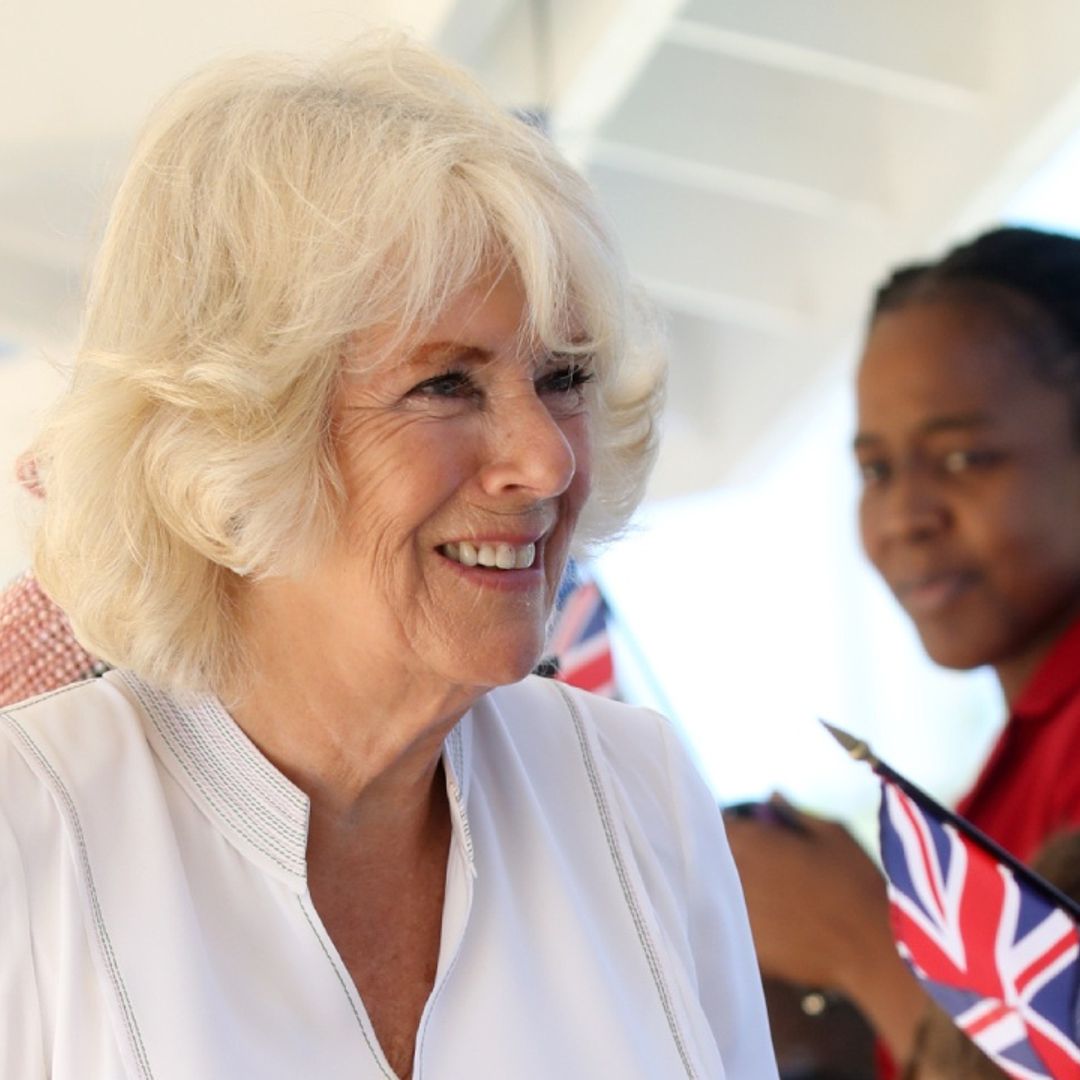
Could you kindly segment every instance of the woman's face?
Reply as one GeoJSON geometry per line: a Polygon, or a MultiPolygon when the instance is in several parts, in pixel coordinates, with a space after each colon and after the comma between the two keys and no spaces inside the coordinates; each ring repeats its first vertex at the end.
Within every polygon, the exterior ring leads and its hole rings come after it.
{"type": "Polygon", "coordinates": [[[858,423],[855,450],[863,480],[860,514],[862,540],[867,554],[912,619],[931,658],[950,668],[995,665],[1009,697],[1018,690],[1080,607],[1080,462],[1068,399],[1033,376],[1020,350],[1024,345],[991,312],[966,304],[926,301],[879,316],[871,328],[857,381],[858,423]]]}
{"type": "Polygon", "coordinates": [[[546,623],[567,558],[570,540],[590,486],[590,425],[585,386],[590,371],[587,358],[552,355],[524,332],[525,298],[519,279],[511,273],[479,280],[449,305],[425,339],[398,361],[373,372],[347,375],[335,409],[336,446],[348,501],[343,535],[312,581],[325,606],[339,609],[335,622],[363,662],[405,663],[415,674],[466,686],[489,686],[513,681],[528,673],[543,650],[546,623]]]}

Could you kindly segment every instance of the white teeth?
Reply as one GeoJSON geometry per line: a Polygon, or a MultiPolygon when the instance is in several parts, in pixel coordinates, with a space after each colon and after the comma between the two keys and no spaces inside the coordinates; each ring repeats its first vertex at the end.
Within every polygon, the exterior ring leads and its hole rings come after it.
{"type": "Polygon", "coordinates": [[[486,568],[506,570],[531,568],[535,560],[536,548],[534,543],[518,546],[505,543],[485,543],[477,544],[467,541],[445,543],[441,549],[448,558],[470,567],[479,565],[486,568]]]}

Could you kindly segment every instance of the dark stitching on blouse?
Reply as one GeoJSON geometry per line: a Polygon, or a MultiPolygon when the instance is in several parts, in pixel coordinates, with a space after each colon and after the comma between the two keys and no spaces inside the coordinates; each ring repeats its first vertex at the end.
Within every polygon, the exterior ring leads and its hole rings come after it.
{"type": "Polygon", "coordinates": [[[15,713],[23,710],[28,707],[55,697],[81,688],[87,685],[92,685],[96,683],[96,679],[86,679],[41,694],[18,703],[5,709],[3,715],[11,716],[15,713]]]}
{"type": "MultiPolygon", "coordinates": [[[[170,734],[155,721],[155,726],[192,782],[207,801],[224,818],[228,825],[256,849],[285,871],[295,876],[304,877],[303,862],[294,859],[294,854],[277,842],[261,833],[253,831],[244,821],[241,811],[235,811],[208,786],[178,750],[170,734]]],[[[246,807],[257,818],[261,817],[258,807],[246,807]]]]}
{"type": "MultiPolygon", "coordinates": [[[[455,727],[448,736],[449,750],[454,770],[447,778],[458,810],[457,818],[461,825],[465,849],[466,881],[465,887],[470,895],[470,910],[472,888],[468,881],[470,874],[475,873],[474,854],[465,805],[458,780],[464,775],[464,758],[459,727],[455,727]]],[[[423,1071],[424,1047],[437,1001],[441,997],[461,955],[462,939],[441,981],[437,983],[422,1016],[417,1040],[418,1048],[414,1061],[415,1069],[414,1080],[419,1080],[423,1071]]],[[[461,933],[463,940],[465,926],[461,933]]]]}
{"type": "Polygon", "coordinates": [[[65,805],[76,839],[83,871],[88,889],[91,912],[97,934],[105,955],[108,973],[121,1005],[126,1030],[142,1076],[150,1080],[153,1076],[134,1012],[118,965],[103,917],[91,868],[84,834],[75,804],[65,785],[42,750],[38,747],[23,726],[11,714],[4,714],[4,718],[45,771],[65,805]]]}
{"type": "MultiPolygon", "coordinates": [[[[259,851],[286,872],[302,878],[306,868],[304,861],[272,839],[252,832],[220,796],[211,791],[186,759],[186,755],[177,750],[174,734],[167,723],[161,718],[159,703],[140,697],[140,701],[148,713],[155,728],[168,745],[174,756],[199,791],[232,828],[259,851]],[[281,858],[289,859],[290,863],[283,862],[281,858]],[[282,857],[275,855],[275,849],[282,857]]],[[[260,817],[259,807],[246,808],[260,817]]]]}
{"type": "Polygon", "coordinates": [[[361,1030],[365,1042],[376,1064],[386,1080],[397,1080],[396,1076],[386,1072],[378,1052],[372,1042],[362,1018],[355,1005],[347,984],[338,966],[311,918],[304,903],[303,897],[298,896],[297,899],[306,920],[339,982],[345,994],[351,1010],[361,1030]]]}
{"type": "Polygon", "coordinates": [[[294,866],[283,860],[293,860],[294,854],[278,841],[260,831],[253,830],[244,820],[244,812],[250,813],[256,822],[271,827],[258,805],[249,805],[236,808],[230,806],[228,800],[221,797],[221,791],[214,785],[209,783],[191,766],[182,752],[183,742],[177,743],[174,731],[165,728],[152,717],[155,727],[198,790],[231,827],[260,852],[286,871],[303,876],[302,871],[297,870],[298,860],[294,866]]]}
{"type": "Polygon", "coordinates": [[[214,699],[207,697],[187,702],[177,701],[170,695],[144,682],[129,672],[118,673],[136,696],[149,707],[151,702],[159,709],[180,717],[174,724],[197,739],[200,745],[214,745],[214,735],[221,736],[237,751],[238,757],[233,760],[244,773],[259,778],[275,788],[293,809],[302,809],[305,801],[295,790],[291,789],[271,765],[252,751],[251,745],[243,741],[235,724],[214,699]],[[212,725],[211,732],[182,722],[189,713],[212,725]]]}
{"type": "Polygon", "coordinates": [[[464,775],[464,753],[459,726],[455,726],[447,736],[448,749],[451,760],[452,770],[447,777],[447,784],[457,809],[465,849],[467,854],[470,871],[475,872],[475,854],[463,791],[464,775]]]}
{"type": "Polygon", "coordinates": [[[567,691],[560,684],[552,683],[563,699],[570,713],[584,763],[592,789],[608,847],[622,891],[664,1011],[670,1031],[689,1080],[695,1080],[696,1075],[677,1021],[669,992],[656,949],[650,937],[636,897],[631,887],[623,855],[619,847],[605,793],[601,785],[595,760],[585,732],[583,721],[575,703],[567,691]]]}
{"type": "MultiPolygon", "coordinates": [[[[214,739],[212,735],[184,722],[186,718],[183,714],[174,715],[168,704],[144,702],[148,710],[162,709],[154,723],[162,731],[161,725],[167,725],[171,737],[174,742],[173,751],[183,750],[183,755],[225,799],[230,799],[247,813],[261,819],[270,833],[277,833],[284,846],[276,845],[284,854],[289,855],[289,847],[302,848],[306,839],[304,830],[292,820],[292,815],[301,809],[301,805],[291,808],[282,808],[272,804],[264,805],[252,796],[251,788],[260,789],[262,785],[260,776],[242,775],[248,772],[236,758],[228,754],[228,748],[214,739]],[[234,772],[250,786],[246,787],[233,776],[234,772]]],[[[266,842],[275,843],[269,836],[266,842]]]]}
{"type": "Polygon", "coordinates": [[[450,733],[449,737],[451,754],[453,761],[455,776],[459,782],[463,780],[464,772],[464,758],[463,737],[460,728],[460,720],[459,724],[454,727],[450,733]]]}
{"type": "MultiPolygon", "coordinates": [[[[177,744],[186,751],[185,756],[200,762],[207,779],[224,794],[231,793],[241,806],[250,802],[244,787],[236,783],[231,773],[220,761],[220,755],[213,752],[221,744],[214,735],[230,735],[229,729],[215,713],[200,703],[191,703],[186,708],[144,684],[139,684],[127,678],[125,672],[125,679],[147,711],[154,714],[155,725],[164,736],[161,726],[166,723],[172,735],[171,749],[176,752],[177,744]],[[214,721],[214,730],[209,731],[186,722],[189,714],[214,721]]],[[[293,797],[286,808],[274,803],[271,808],[255,807],[255,813],[263,818],[270,830],[287,834],[296,848],[306,843],[306,831],[293,820],[295,813],[306,812],[306,803],[298,794],[287,792],[278,776],[278,787],[293,797]]],[[[255,758],[255,764],[262,764],[264,768],[252,769],[252,748],[230,739],[240,757],[230,756],[228,761],[240,773],[248,774],[258,784],[273,771],[271,767],[255,758]]]]}
{"type": "Polygon", "coordinates": [[[200,711],[213,722],[215,729],[225,737],[229,743],[233,745],[242,756],[249,772],[261,777],[281,793],[290,805],[303,806],[303,800],[298,794],[265,759],[252,755],[250,742],[241,737],[240,731],[235,723],[216,699],[208,698],[196,705],[194,711],[200,711]]]}
{"type": "Polygon", "coordinates": [[[289,792],[282,781],[249,744],[245,745],[237,736],[234,723],[226,717],[219,717],[215,710],[205,705],[195,705],[186,711],[166,698],[161,705],[175,718],[171,721],[182,741],[189,744],[191,752],[202,751],[230,787],[242,792],[243,787],[233,782],[231,772],[219,763],[217,754],[211,752],[214,748],[223,746],[234,751],[227,759],[238,775],[251,784],[268,788],[267,799],[274,812],[281,817],[283,829],[302,838],[303,830],[292,820],[296,813],[306,811],[305,801],[294,792],[289,792]],[[204,726],[187,723],[188,714],[202,721],[204,726]]]}

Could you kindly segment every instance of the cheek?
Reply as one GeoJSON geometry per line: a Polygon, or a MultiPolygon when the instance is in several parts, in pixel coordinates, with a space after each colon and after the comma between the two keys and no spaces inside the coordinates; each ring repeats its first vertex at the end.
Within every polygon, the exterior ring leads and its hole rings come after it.
{"type": "Polygon", "coordinates": [[[570,422],[564,429],[564,436],[574,455],[575,467],[574,475],[569,490],[578,512],[590,493],[592,488],[593,455],[592,450],[592,427],[586,414],[570,422]]]}
{"type": "Polygon", "coordinates": [[[859,500],[858,509],[858,526],[860,539],[863,550],[867,557],[874,566],[880,569],[878,562],[878,534],[875,509],[868,499],[867,495],[863,494],[859,500]]]}
{"type": "Polygon", "coordinates": [[[357,502],[369,497],[392,475],[398,455],[395,451],[396,438],[391,425],[374,418],[365,418],[341,425],[336,434],[335,454],[346,500],[351,508],[357,502]]]}
{"type": "Polygon", "coordinates": [[[339,448],[338,457],[344,491],[343,531],[350,554],[363,556],[389,568],[396,557],[414,542],[416,533],[460,483],[459,464],[444,443],[434,440],[422,426],[372,422],[353,432],[339,448]]]}
{"type": "Polygon", "coordinates": [[[993,567],[993,576],[1004,591],[1016,593],[1022,600],[1024,594],[1045,591],[1056,592],[1075,587],[1080,571],[1080,554],[1072,539],[1076,532],[1064,525],[1064,517],[1048,507],[1041,515],[1016,513],[990,522],[983,522],[982,533],[974,536],[973,543],[979,544],[988,564],[993,567]]]}
{"type": "Polygon", "coordinates": [[[958,538],[975,565],[981,570],[987,590],[997,608],[1023,623],[1037,624],[1047,612],[1075,593],[1080,583],[1080,556],[1073,541],[1077,520],[1070,517],[1057,496],[1035,477],[1027,474],[1017,482],[990,493],[968,511],[958,510],[956,524],[958,538]]]}
{"type": "Polygon", "coordinates": [[[461,481],[461,476],[467,468],[465,449],[470,443],[461,433],[444,425],[425,423],[422,419],[395,417],[371,417],[356,425],[339,441],[337,452],[341,478],[350,504],[370,499],[385,502],[413,503],[423,501],[426,495],[461,481]]]}
{"type": "Polygon", "coordinates": [[[1048,491],[1040,490],[1036,479],[1028,477],[1028,484],[1020,482],[986,486],[974,498],[958,500],[955,510],[956,529],[969,547],[977,551],[999,571],[1007,573],[1041,561],[1041,554],[1053,547],[1060,528],[1056,523],[1060,516],[1060,509],[1048,491]]]}

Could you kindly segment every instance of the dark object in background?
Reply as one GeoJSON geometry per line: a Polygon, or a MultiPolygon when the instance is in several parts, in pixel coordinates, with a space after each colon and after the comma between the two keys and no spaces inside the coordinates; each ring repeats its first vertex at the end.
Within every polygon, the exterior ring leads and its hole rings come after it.
{"type": "Polygon", "coordinates": [[[533,670],[533,674],[547,678],[557,678],[560,670],[558,658],[553,656],[548,656],[541,659],[537,664],[533,670]]]}
{"type": "Polygon", "coordinates": [[[805,829],[783,801],[774,799],[767,801],[747,801],[721,806],[723,817],[747,818],[785,826],[797,832],[805,833],[805,829]]]}
{"type": "Polygon", "coordinates": [[[824,995],[809,988],[796,986],[778,979],[764,978],[764,986],[766,1003],[781,1080],[876,1080],[873,1033],[858,1011],[844,999],[833,994],[824,995]],[[803,1005],[823,1006],[820,1012],[808,1013],[803,1005]]]}
{"type": "MultiPolygon", "coordinates": [[[[766,1003],[781,1080],[875,1080],[876,1071],[873,1033],[856,1009],[841,996],[767,977],[763,981],[766,1003]]],[[[802,827],[782,801],[736,803],[722,808],[726,817],[754,818],[801,831],[802,827]]]]}

